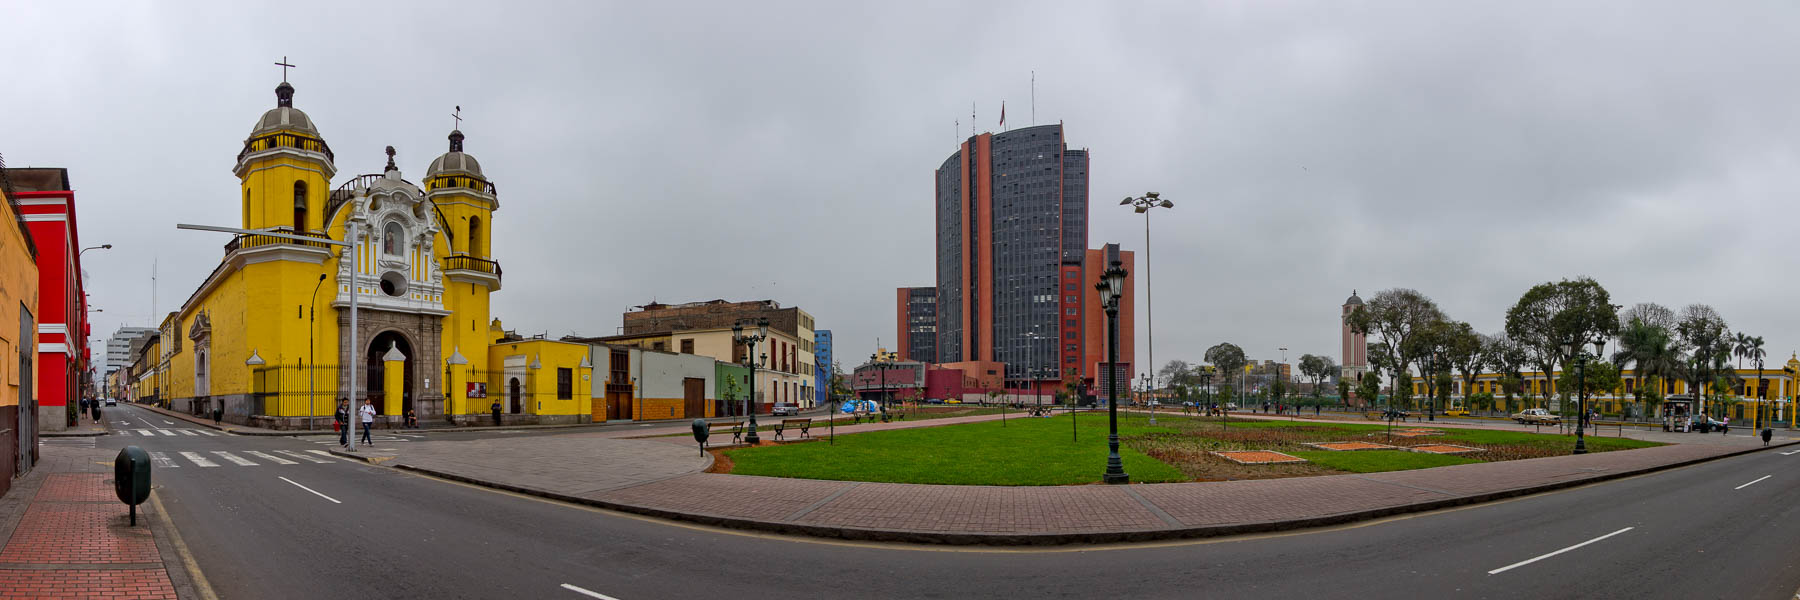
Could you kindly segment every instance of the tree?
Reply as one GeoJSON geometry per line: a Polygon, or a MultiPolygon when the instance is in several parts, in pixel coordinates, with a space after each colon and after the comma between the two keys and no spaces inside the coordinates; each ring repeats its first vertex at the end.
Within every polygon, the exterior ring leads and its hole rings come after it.
{"type": "Polygon", "coordinates": [[[1573,394],[1584,392],[1590,397],[1618,388],[1621,381],[1618,368],[1611,363],[1591,359],[1584,367],[1575,369],[1566,369],[1559,378],[1559,386],[1573,394]]]}
{"type": "Polygon", "coordinates": [[[1375,372],[1365,374],[1358,383],[1359,387],[1357,393],[1367,401],[1371,407],[1379,401],[1380,393],[1380,379],[1375,372]]]}
{"type": "Polygon", "coordinates": [[[1664,326],[1657,325],[1639,316],[1634,316],[1621,331],[1618,341],[1619,345],[1611,359],[1622,368],[1627,365],[1633,365],[1635,383],[1633,393],[1635,402],[1645,409],[1645,415],[1649,415],[1654,408],[1648,401],[1653,397],[1660,399],[1660,395],[1657,391],[1657,382],[1681,371],[1682,361],[1672,332],[1664,326]]]}
{"type": "Polygon", "coordinates": [[[1761,335],[1746,339],[1744,357],[1753,361],[1758,367],[1758,377],[1754,393],[1757,401],[1756,407],[1758,423],[1761,424],[1762,414],[1762,407],[1767,400],[1763,385],[1762,362],[1766,356],[1765,343],[1761,335]]]}
{"type": "MultiPolygon", "coordinates": [[[[1512,308],[1507,311],[1505,328],[1508,335],[1526,349],[1529,363],[1539,367],[1547,381],[1560,365],[1566,365],[1572,357],[1565,355],[1562,349],[1564,342],[1584,347],[1590,340],[1613,337],[1618,331],[1618,307],[1611,304],[1608,292],[1591,278],[1581,277],[1574,280],[1538,284],[1527,291],[1512,308]]],[[[1547,384],[1542,392],[1546,401],[1553,390],[1547,384]]]]}
{"type": "Polygon", "coordinates": [[[1468,322],[1455,322],[1450,329],[1444,348],[1448,364],[1462,373],[1463,393],[1466,398],[1474,393],[1473,383],[1477,375],[1488,367],[1487,357],[1483,350],[1484,344],[1483,336],[1475,331],[1468,322]]]}
{"type": "Polygon", "coordinates": [[[1524,348],[1504,333],[1500,332],[1484,338],[1483,347],[1484,362],[1501,375],[1500,382],[1506,401],[1507,411],[1512,409],[1515,394],[1520,392],[1523,381],[1521,367],[1527,363],[1528,355],[1524,348]]]}
{"type": "MultiPolygon", "coordinates": [[[[1375,337],[1375,342],[1370,345],[1370,354],[1383,356],[1391,362],[1384,366],[1395,379],[1407,372],[1411,365],[1421,357],[1422,346],[1414,338],[1422,334],[1433,323],[1444,319],[1443,313],[1432,300],[1414,289],[1396,288],[1378,292],[1360,309],[1352,311],[1345,320],[1353,332],[1375,337]]],[[[1403,391],[1396,382],[1393,392],[1397,398],[1403,391]]]]}
{"type": "Polygon", "coordinates": [[[1670,309],[1654,303],[1639,303],[1621,313],[1620,318],[1620,323],[1629,323],[1634,320],[1640,321],[1650,326],[1672,331],[1676,327],[1678,320],[1676,313],[1670,309]]]}
{"type": "Polygon", "coordinates": [[[1215,367],[1216,375],[1224,380],[1222,384],[1229,384],[1230,375],[1241,372],[1247,363],[1247,359],[1243,350],[1234,344],[1225,341],[1208,349],[1204,355],[1204,359],[1215,367]]]}
{"type": "Polygon", "coordinates": [[[1158,374],[1159,379],[1164,385],[1173,387],[1190,385],[1193,374],[1193,366],[1185,361],[1177,359],[1168,361],[1158,374]]]}
{"type": "Polygon", "coordinates": [[[1704,304],[1691,304],[1682,310],[1675,329],[1681,340],[1691,352],[1689,359],[1683,370],[1683,374],[1695,399],[1701,402],[1700,409],[1705,410],[1705,383],[1713,380],[1719,371],[1718,366],[1728,355],[1728,323],[1711,307],[1704,304]]]}
{"type": "Polygon", "coordinates": [[[1350,382],[1342,378],[1337,379],[1338,403],[1339,405],[1343,405],[1348,401],[1350,390],[1350,382]]]}
{"type": "Polygon", "coordinates": [[[1311,381],[1314,398],[1319,398],[1323,381],[1329,377],[1332,372],[1336,371],[1336,364],[1328,357],[1309,354],[1303,354],[1299,362],[1299,367],[1302,375],[1311,381]]]}

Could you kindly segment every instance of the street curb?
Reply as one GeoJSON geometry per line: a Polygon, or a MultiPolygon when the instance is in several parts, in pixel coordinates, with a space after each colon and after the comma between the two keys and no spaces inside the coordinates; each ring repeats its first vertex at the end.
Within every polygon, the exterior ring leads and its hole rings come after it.
{"type": "Polygon", "coordinates": [[[107,435],[110,433],[102,430],[101,432],[79,432],[75,433],[59,432],[39,432],[39,437],[65,438],[86,437],[97,437],[107,435]]]}
{"type": "Polygon", "coordinates": [[[371,456],[358,453],[352,453],[336,448],[332,448],[327,451],[333,455],[358,460],[373,465],[379,465],[383,462],[393,460],[399,457],[393,456],[371,456]]]}
{"type": "Polygon", "coordinates": [[[1794,441],[1626,471],[1621,471],[1578,480],[1554,482],[1486,493],[1298,519],[1204,526],[1104,532],[1027,534],[952,533],[812,525],[700,513],[687,513],[660,508],[588,498],[524,486],[496,482],[399,463],[393,467],[438,478],[598,508],[719,527],[833,539],[944,545],[1034,546],[1142,542],[1202,538],[1285,531],[1338,525],[1402,514],[1424,512],[1543,493],[1652,473],[1799,444],[1794,441]]]}

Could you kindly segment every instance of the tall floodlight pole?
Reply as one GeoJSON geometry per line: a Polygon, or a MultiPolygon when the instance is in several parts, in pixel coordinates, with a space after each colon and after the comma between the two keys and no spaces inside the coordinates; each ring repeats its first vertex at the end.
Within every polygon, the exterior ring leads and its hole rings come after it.
{"type": "MultiPolygon", "coordinates": [[[[271,231],[188,224],[177,224],[178,229],[220,232],[241,235],[255,235],[339,247],[340,265],[345,261],[354,261],[358,244],[356,223],[352,221],[346,224],[346,237],[349,242],[334,240],[323,237],[302,236],[271,231]]],[[[347,427],[360,422],[357,418],[356,375],[355,369],[358,344],[354,337],[357,330],[359,293],[356,280],[356,271],[353,264],[349,293],[350,299],[349,331],[352,337],[348,345],[348,364],[344,367],[349,370],[348,397],[350,422],[347,427]]],[[[356,436],[352,429],[347,438],[349,442],[348,451],[356,452],[356,436]]]]}
{"type": "Polygon", "coordinates": [[[1123,469],[1119,448],[1117,421],[1117,407],[1118,367],[1117,363],[1118,345],[1117,319],[1119,299],[1123,292],[1124,282],[1127,272],[1118,260],[1114,260],[1096,285],[1107,316],[1108,326],[1108,359],[1107,382],[1109,397],[1109,453],[1103,481],[1109,484],[1129,484],[1129,477],[1123,469]]]}
{"type": "MultiPolygon", "coordinates": [[[[1126,197],[1119,205],[1134,205],[1134,212],[1144,214],[1146,219],[1144,256],[1145,268],[1143,272],[1145,282],[1147,352],[1153,388],[1156,364],[1154,360],[1153,313],[1150,274],[1150,212],[1152,208],[1173,208],[1172,201],[1160,198],[1158,192],[1148,192],[1140,197],[1126,197]]],[[[1117,290],[1122,294],[1124,290],[1117,290]]]]}

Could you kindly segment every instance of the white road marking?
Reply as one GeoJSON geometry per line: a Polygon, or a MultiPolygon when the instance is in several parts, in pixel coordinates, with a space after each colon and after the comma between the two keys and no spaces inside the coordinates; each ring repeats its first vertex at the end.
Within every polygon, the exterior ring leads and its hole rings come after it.
{"type": "Polygon", "coordinates": [[[257,466],[259,464],[235,455],[227,451],[212,451],[212,453],[222,458],[240,466],[257,466]]]}
{"type": "Polygon", "coordinates": [[[166,436],[176,436],[177,434],[173,430],[163,429],[159,429],[159,433],[166,436]]]}
{"type": "Polygon", "coordinates": [[[172,425],[175,424],[171,421],[165,420],[162,421],[166,424],[172,425]]]}
{"type": "Polygon", "coordinates": [[[215,436],[220,435],[216,433],[208,430],[195,430],[199,433],[206,436],[215,436]]]}
{"type": "Polygon", "coordinates": [[[1793,451],[1781,453],[1781,455],[1786,456],[1797,454],[1800,454],[1800,450],[1795,450],[1793,451]]]}
{"type": "Polygon", "coordinates": [[[178,453],[190,461],[201,467],[217,467],[220,466],[196,452],[184,452],[178,453]]]}
{"type": "Polygon", "coordinates": [[[145,430],[139,429],[141,430],[134,430],[138,433],[143,436],[154,437],[155,433],[151,430],[145,430]]]}
{"type": "Polygon", "coordinates": [[[591,597],[603,600],[617,600],[619,599],[590,590],[569,584],[565,583],[560,587],[591,597]]]}
{"type": "Polygon", "coordinates": [[[247,454],[273,462],[286,465],[297,464],[297,462],[278,457],[258,451],[245,451],[247,454]]]}
{"type": "Polygon", "coordinates": [[[293,481],[285,477],[277,477],[280,479],[332,502],[335,503],[341,504],[341,502],[331,497],[321,493],[308,487],[293,481]]]}
{"type": "Polygon", "coordinates": [[[185,435],[191,436],[195,436],[199,435],[193,430],[189,429],[182,429],[178,431],[185,435]]]}
{"type": "Polygon", "coordinates": [[[277,450],[276,452],[289,456],[309,461],[315,463],[327,463],[331,461],[310,456],[297,452],[289,450],[277,450]]]}
{"type": "Polygon", "coordinates": [[[1507,566],[1488,571],[1489,576],[1523,566],[1573,550],[1632,530],[1635,527],[1627,527],[1611,533],[1591,539],[1587,541],[1507,566]]]}
{"type": "Polygon", "coordinates": [[[150,452],[154,464],[159,468],[177,468],[180,466],[173,461],[163,452],[150,452]]]}
{"type": "Polygon", "coordinates": [[[1744,488],[1759,482],[1768,479],[1773,475],[1765,475],[1765,476],[1736,487],[1734,490],[1740,490],[1744,488]]]}

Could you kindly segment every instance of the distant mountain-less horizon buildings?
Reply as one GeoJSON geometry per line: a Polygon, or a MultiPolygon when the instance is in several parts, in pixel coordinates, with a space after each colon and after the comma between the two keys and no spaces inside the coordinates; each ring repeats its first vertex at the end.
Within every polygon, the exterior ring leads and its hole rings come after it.
{"type": "Polygon", "coordinates": [[[1068,147],[1062,123],[971,136],[935,171],[935,286],[896,289],[897,346],[901,358],[934,363],[998,363],[1005,366],[1008,388],[1032,387],[1030,381],[1053,386],[1072,370],[1092,385],[1101,371],[1113,373],[1128,385],[1133,372],[1131,319],[1134,294],[1129,289],[1121,301],[1119,364],[1114,369],[1105,363],[1104,317],[1093,285],[1110,260],[1119,259],[1126,269],[1135,271],[1132,253],[1111,244],[1097,251],[1088,249],[1089,152],[1068,147]]]}

